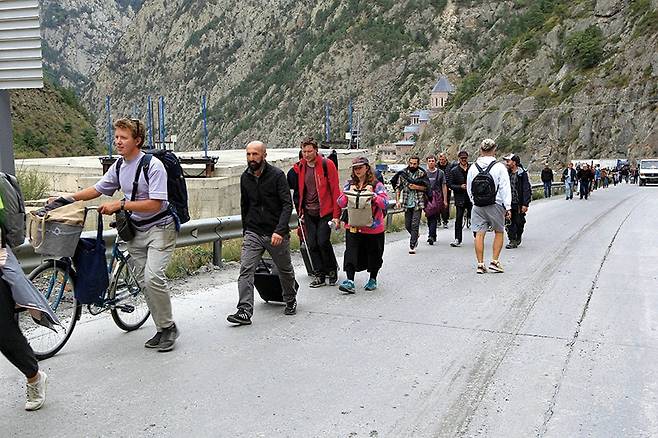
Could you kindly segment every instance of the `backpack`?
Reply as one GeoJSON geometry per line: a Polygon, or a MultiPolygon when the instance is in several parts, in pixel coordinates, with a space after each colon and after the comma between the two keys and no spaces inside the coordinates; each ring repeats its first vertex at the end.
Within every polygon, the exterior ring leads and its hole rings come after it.
{"type": "Polygon", "coordinates": [[[0,193],[4,207],[2,213],[2,245],[7,244],[12,248],[19,246],[24,243],[26,234],[26,215],[23,195],[19,183],[15,176],[6,173],[0,172],[0,193]]]}
{"type": "Polygon", "coordinates": [[[374,194],[373,192],[362,190],[357,190],[355,191],[345,191],[344,193],[348,201],[346,210],[348,217],[346,222],[351,226],[356,227],[369,227],[373,224],[372,201],[374,194]]]}
{"type": "MultiPolygon", "coordinates": [[[[148,172],[151,160],[154,156],[162,162],[167,173],[167,187],[168,193],[169,211],[164,211],[145,221],[133,221],[138,225],[145,225],[156,221],[170,213],[173,214],[179,224],[187,223],[190,219],[188,205],[188,196],[186,183],[182,167],[178,158],[172,151],[159,149],[146,150],[142,160],[142,165],[145,179],[148,185],[149,181],[148,172]]],[[[123,158],[118,158],[116,168],[117,180],[119,180],[120,168],[123,162],[123,158]]],[[[137,174],[134,181],[138,180],[137,174]]]]}
{"type": "Polygon", "coordinates": [[[474,204],[477,206],[482,207],[495,204],[496,198],[497,188],[493,178],[490,173],[490,171],[497,162],[493,161],[485,170],[476,163],[475,164],[479,172],[474,178],[472,182],[471,189],[474,204]]]}

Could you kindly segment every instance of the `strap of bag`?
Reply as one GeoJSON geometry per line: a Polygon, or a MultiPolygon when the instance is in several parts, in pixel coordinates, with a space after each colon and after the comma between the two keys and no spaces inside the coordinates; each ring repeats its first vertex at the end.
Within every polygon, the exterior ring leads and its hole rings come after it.
{"type": "Polygon", "coordinates": [[[97,240],[102,240],[103,238],[103,216],[100,212],[98,213],[97,214],[98,218],[97,223],[97,237],[96,235],[97,240]]]}
{"type": "Polygon", "coordinates": [[[140,161],[136,170],[134,179],[132,187],[131,199],[131,202],[135,201],[136,197],[136,194],[138,187],[139,176],[144,166],[145,157],[148,155],[144,155],[140,161]]]}

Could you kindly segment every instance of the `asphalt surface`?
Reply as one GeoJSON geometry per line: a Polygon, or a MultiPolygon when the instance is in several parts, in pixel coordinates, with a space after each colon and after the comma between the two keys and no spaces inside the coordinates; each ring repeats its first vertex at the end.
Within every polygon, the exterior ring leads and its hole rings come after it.
{"type": "MultiPolygon", "coordinates": [[[[224,321],[237,302],[237,283],[213,284],[213,272],[188,280],[189,292],[174,298],[174,312],[182,334],[173,353],[157,353],[142,346],[153,331],[152,323],[133,333],[123,334],[108,317],[91,318],[78,325],[70,341],[58,355],[40,363],[50,377],[47,404],[38,413],[23,412],[24,380],[5,360],[0,360],[0,437],[62,436],[187,437],[427,437],[472,436],[511,437],[658,437],[658,232],[658,188],[623,186],[595,192],[589,201],[566,201],[560,196],[532,204],[521,248],[503,251],[501,260],[507,271],[503,274],[476,275],[472,241],[468,236],[462,248],[449,248],[453,229],[439,231],[439,244],[431,247],[422,242],[416,255],[408,255],[405,234],[390,235],[378,290],[344,297],[335,287],[308,289],[308,279],[299,265],[299,315],[283,316],[283,307],[257,302],[252,326],[232,327],[224,321]]],[[[368,278],[361,272],[356,279],[360,288],[368,278]]],[[[492,239],[487,237],[487,260],[492,239]]]]}

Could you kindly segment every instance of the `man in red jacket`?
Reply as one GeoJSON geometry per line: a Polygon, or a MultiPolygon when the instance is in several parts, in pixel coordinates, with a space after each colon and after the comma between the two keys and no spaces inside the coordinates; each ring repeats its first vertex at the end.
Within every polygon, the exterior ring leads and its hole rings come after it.
{"type": "Polygon", "coordinates": [[[318,152],[318,144],[311,137],[302,141],[301,146],[303,157],[294,167],[297,178],[296,184],[288,180],[294,191],[294,199],[297,212],[306,228],[306,243],[315,272],[315,277],[309,286],[313,288],[324,286],[328,280],[329,285],[335,285],[337,281],[337,262],[330,239],[331,235],[330,222],[338,229],[339,225],[340,209],[337,204],[337,199],[341,192],[339,183],[338,172],[334,163],[330,160],[321,156],[318,152]]]}

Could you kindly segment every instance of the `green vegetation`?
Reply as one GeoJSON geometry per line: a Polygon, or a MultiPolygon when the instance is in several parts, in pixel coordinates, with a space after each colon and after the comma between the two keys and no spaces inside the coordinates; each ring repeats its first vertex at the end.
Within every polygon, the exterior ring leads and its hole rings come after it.
{"type": "Polygon", "coordinates": [[[585,69],[591,68],[599,64],[603,58],[604,52],[604,39],[601,31],[597,26],[593,25],[583,31],[575,32],[567,37],[566,44],[567,57],[575,62],[580,68],[585,69]]]}
{"type": "Polygon", "coordinates": [[[35,170],[31,170],[17,169],[16,175],[25,200],[34,200],[43,199],[47,194],[50,186],[48,177],[42,175],[35,170]]]}
{"type": "Polygon", "coordinates": [[[631,0],[630,7],[631,15],[637,19],[636,26],[633,32],[633,37],[636,38],[641,36],[654,34],[658,32],[658,9],[652,9],[652,0],[631,0]]]}
{"type": "Polygon", "coordinates": [[[20,90],[11,92],[12,110],[12,119],[15,153],[17,158],[32,158],[62,156],[88,155],[101,153],[103,149],[97,138],[95,129],[88,115],[75,94],[72,90],[54,84],[46,78],[43,89],[20,90]]]}

